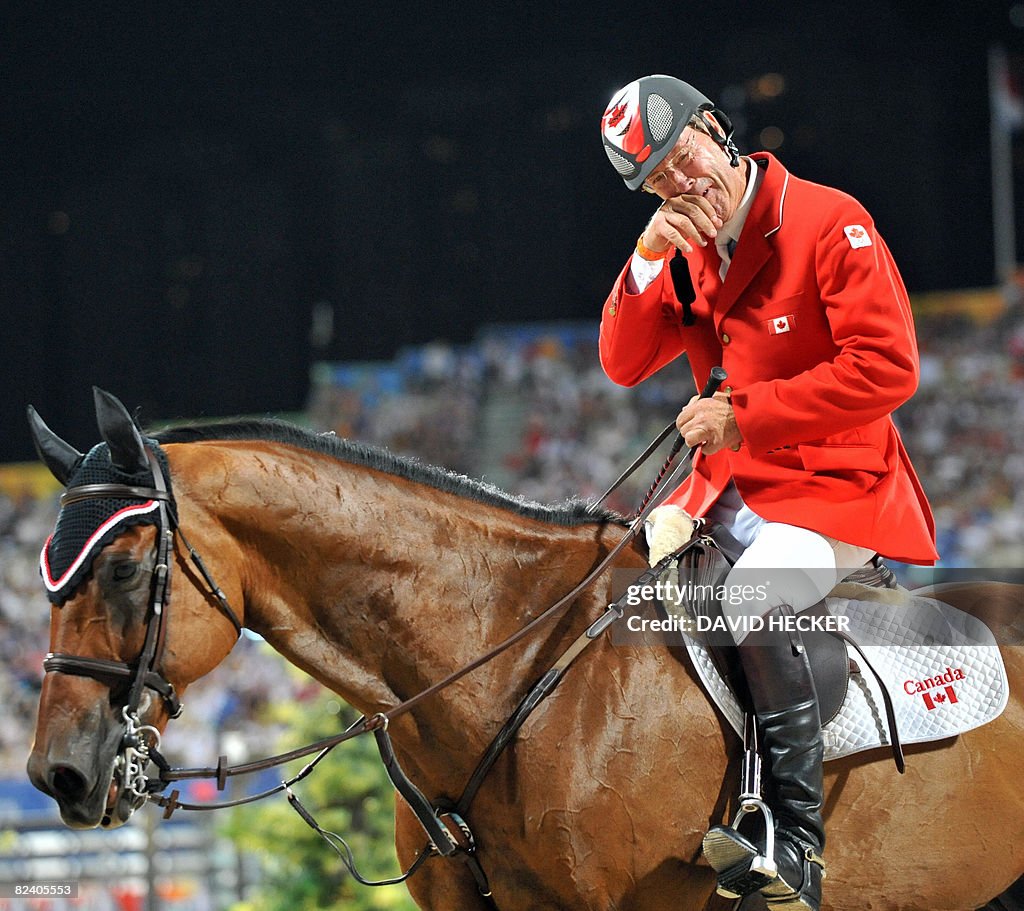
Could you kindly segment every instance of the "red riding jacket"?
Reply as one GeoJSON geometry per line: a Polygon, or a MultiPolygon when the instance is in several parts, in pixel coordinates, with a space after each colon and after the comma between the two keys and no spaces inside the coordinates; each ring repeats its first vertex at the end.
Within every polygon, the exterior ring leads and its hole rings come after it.
{"type": "Polygon", "coordinates": [[[697,517],[704,514],[732,478],[746,503],[763,518],[807,528],[903,562],[929,564],[937,559],[932,512],[890,414],[917,389],[919,366],[912,312],[903,282],[889,252],[865,209],[848,194],[793,177],[771,154],[758,153],[750,157],[765,171],[724,282],[719,279],[720,259],[712,243],[685,256],[693,289],[693,325],[683,326],[684,307],[677,296],[668,264],[640,295],[625,291],[628,262],[605,303],[600,332],[601,362],[609,378],[622,385],[634,386],[686,351],[697,387],[702,388],[714,364],[723,365],[743,445],[737,450],[696,457],[692,474],[669,499],[697,517]]]}

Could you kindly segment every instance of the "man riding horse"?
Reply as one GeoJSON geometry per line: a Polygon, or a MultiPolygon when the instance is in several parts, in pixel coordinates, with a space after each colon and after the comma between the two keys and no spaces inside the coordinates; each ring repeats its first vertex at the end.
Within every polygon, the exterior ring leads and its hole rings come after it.
{"type": "Polygon", "coordinates": [[[890,415],[916,391],[920,367],[909,299],[892,257],[865,208],[845,193],[796,178],[768,151],[739,156],[728,117],[695,88],[673,77],[653,74],[616,91],[600,121],[605,152],[630,190],[644,189],[661,199],[605,303],[600,332],[600,359],[609,378],[622,385],[636,385],[685,352],[699,389],[718,363],[727,369],[730,384],[712,398],[690,400],[675,422],[688,447],[702,444],[690,477],[655,514],[651,547],[658,546],[658,519],[680,509],[725,528],[745,549],[729,574],[772,572],[769,601],[722,608],[735,619],[735,638],[768,762],[768,802],[774,811],[776,876],[750,870],[761,849],[730,826],[714,826],[704,838],[704,855],[719,874],[720,892],[737,896],[760,890],[771,909],[818,911],[824,870],[822,745],[817,697],[798,632],[772,633],[772,622],[817,603],[841,579],[879,554],[902,562],[932,564],[937,558],[931,510],[890,415]]]}

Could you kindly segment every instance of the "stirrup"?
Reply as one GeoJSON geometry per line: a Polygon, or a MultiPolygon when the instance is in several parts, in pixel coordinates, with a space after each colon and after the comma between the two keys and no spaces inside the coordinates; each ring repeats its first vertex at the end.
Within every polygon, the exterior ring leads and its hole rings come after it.
{"type": "Polygon", "coordinates": [[[707,832],[703,840],[703,853],[718,875],[716,891],[721,896],[728,899],[739,899],[759,890],[778,879],[778,870],[773,851],[768,848],[769,843],[774,848],[774,833],[772,829],[767,829],[766,850],[762,850],[731,826],[716,825],[707,832]]]}
{"type": "Polygon", "coordinates": [[[724,898],[738,899],[759,890],[779,877],[775,856],[775,823],[773,813],[761,797],[761,760],[757,747],[756,721],[748,714],[745,718],[745,749],[741,772],[742,784],[738,810],[729,826],[715,825],[707,832],[703,840],[703,852],[709,863],[718,873],[717,893],[724,898]],[[763,816],[765,829],[765,843],[763,851],[738,831],[739,825],[745,815],[758,812],[763,816]]]}

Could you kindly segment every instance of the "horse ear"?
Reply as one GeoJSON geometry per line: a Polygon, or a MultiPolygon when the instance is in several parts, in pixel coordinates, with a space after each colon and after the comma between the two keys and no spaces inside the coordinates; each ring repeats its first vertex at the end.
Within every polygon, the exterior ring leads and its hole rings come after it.
{"type": "Polygon", "coordinates": [[[66,486],[72,472],[82,457],[82,453],[56,435],[44,422],[33,407],[29,405],[27,411],[31,434],[36,451],[40,459],[62,485],[66,486]]]}
{"type": "Polygon", "coordinates": [[[114,396],[95,386],[93,387],[97,421],[101,435],[109,447],[112,464],[130,474],[136,473],[150,467],[142,435],[124,405],[114,396]]]}

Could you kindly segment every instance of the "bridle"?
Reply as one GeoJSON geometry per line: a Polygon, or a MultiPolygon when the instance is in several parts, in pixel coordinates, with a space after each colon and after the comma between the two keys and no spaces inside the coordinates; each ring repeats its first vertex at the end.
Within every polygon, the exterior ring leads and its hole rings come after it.
{"type": "Polygon", "coordinates": [[[153,474],[153,488],[116,483],[95,483],[68,488],[60,499],[61,508],[86,499],[109,498],[155,500],[157,504],[155,555],[142,649],[134,663],[60,653],[48,653],[43,662],[44,671],[92,678],[113,689],[127,680],[129,694],[121,711],[125,727],[115,765],[115,775],[120,773],[124,785],[141,803],[149,795],[145,770],[153,751],[159,748],[160,734],[155,727],[141,723],[139,712],[145,689],[153,690],[162,700],[171,719],[181,715],[182,707],[174,686],[160,670],[166,636],[174,537],[177,531],[222,611],[240,636],[242,625],[223,593],[214,583],[198,555],[184,538],[178,526],[175,502],[160,461],[148,446],[145,451],[153,474]]]}

